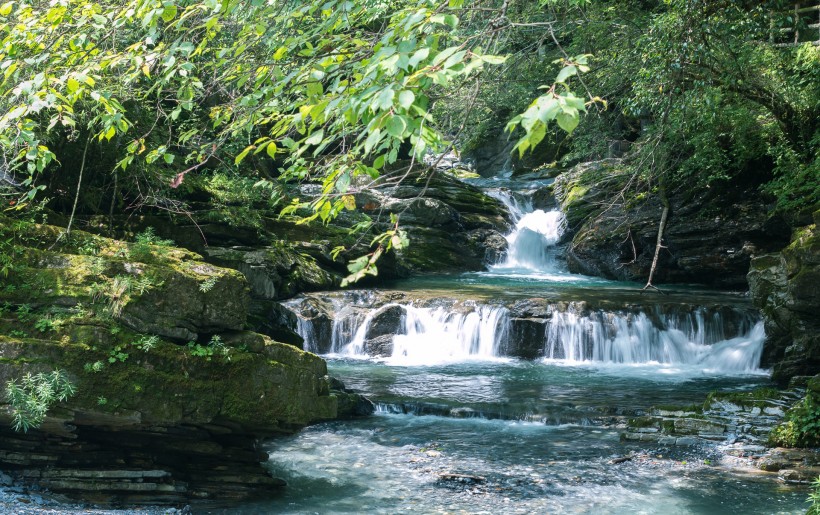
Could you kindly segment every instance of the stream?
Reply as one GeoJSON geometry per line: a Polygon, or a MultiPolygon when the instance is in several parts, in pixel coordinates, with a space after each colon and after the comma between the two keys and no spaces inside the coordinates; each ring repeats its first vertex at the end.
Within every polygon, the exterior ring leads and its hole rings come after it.
{"type": "Polygon", "coordinates": [[[566,273],[557,245],[564,224],[560,212],[534,209],[526,194],[510,190],[518,185],[507,182],[487,190],[507,205],[516,224],[508,236],[507,259],[484,272],[401,281],[379,291],[351,291],[306,295],[287,303],[299,318],[299,328],[308,348],[327,357],[330,374],[375,402],[377,411],[373,417],[313,425],[295,436],[268,441],[270,471],[290,484],[279,497],[242,506],[242,513],[541,513],[744,514],[805,513],[806,490],[787,486],[720,451],[720,444],[687,447],[620,441],[625,419],[644,414],[651,406],[701,404],[709,392],[717,389],[741,391],[769,385],[768,372],[759,368],[764,337],[761,320],[743,295],[695,286],[670,287],[664,295],[638,292],[639,286],[566,273]]]}

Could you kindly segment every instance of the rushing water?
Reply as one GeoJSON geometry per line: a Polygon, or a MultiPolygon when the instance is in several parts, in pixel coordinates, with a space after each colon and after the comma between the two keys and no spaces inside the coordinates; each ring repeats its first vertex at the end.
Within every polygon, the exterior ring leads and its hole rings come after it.
{"type": "Polygon", "coordinates": [[[429,367],[397,366],[365,360],[331,359],[330,372],[379,402],[379,413],[368,419],[322,424],[308,428],[298,435],[269,443],[271,471],[291,484],[281,497],[245,508],[246,513],[651,513],[655,514],[802,513],[806,491],[782,487],[770,479],[730,468],[715,451],[707,448],[680,448],[621,442],[612,420],[640,413],[649,406],[661,403],[698,404],[713,388],[742,389],[765,383],[765,377],[701,377],[681,379],[643,370],[612,370],[523,361],[461,363],[429,367]],[[480,484],[464,484],[444,479],[448,473],[485,478],[480,484]],[[611,459],[634,453],[634,459],[617,465],[610,463],[611,459]]]}
{"type": "Polygon", "coordinates": [[[627,417],[643,415],[651,406],[700,404],[713,389],[744,390],[768,384],[768,373],[758,367],[764,338],[762,325],[744,297],[694,288],[675,288],[665,297],[636,295],[635,286],[571,275],[562,268],[555,247],[564,223],[560,213],[533,209],[526,197],[498,189],[494,194],[509,207],[517,226],[508,236],[509,249],[506,259],[483,272],[455,277],[421,279],[395,286],[403,292],[400,300],[380,300],[374,293],[355,292],[289,302],[308,350],[328,352],[329,372],[374,401],[378,411],[373,417],[315,425],[294,436],[269,442],[271,472],[290,484],[279,498],[243,506],[242,513],[644,513],[648,514],[803,513],[805,491],[779,485],[769,476],[754,473],[723,456],[716,447],[663,447],[653,444],[620,441],[619,435],[627,417]],[[610,460],[627,454],[632,459],[616,464],[610,460]],[[538,359],[523,360],[513,357],[529,353],[538,359]]]}

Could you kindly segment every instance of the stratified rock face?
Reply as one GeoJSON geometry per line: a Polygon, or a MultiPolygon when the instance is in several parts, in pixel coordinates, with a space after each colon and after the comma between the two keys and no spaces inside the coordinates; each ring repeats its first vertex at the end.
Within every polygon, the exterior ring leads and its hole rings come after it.
{"type": "Polygon", "coordinates": [[[413,173],[396,186],[385,179],[375,189],[355,195],[357,205],[372,217],[385,223],[391,214],[398,217],[399,225],[409,236],[410,245],[394,254],[388,254],[379,264],[379,277],[407,276],[419,272],[446,272],[484,269],[487,264],[498,261],[506,250],[506,241],[502,234],[509,227],[508,212],[498,200],[442,171],[438,171],[430,176],[413,173]]]}
{"type": "MultiPolygon", "coordinates": [[[[621,280],[646,281],[651,268],[663,206],[658,194],[635,195],[631,170],[617,158],[577,166],[556,178],[555,195],[567,217],[568,229],[564,239],[572,239],[567,258],[570,271],[621,280]]],[[[710,196],[693,194],[691,188],[668,193],[670,209],[654,283],[698,283],[733,288],[744,288],[751,256],[778,250],[787,243],[788,227],[780,220],[769,216],[767,206],[753,186],[745,190],[710,196]]]]}
{"type": "Polygon", "coordinates": [[[21,479],[32,480],[49,489],[94,502],[169,503],[194,498],[240,499],[284,483],[267,475],[259,463],[267,460],[266,454],[255,449],[258,437],[292,432],[313,421],[337,417],[337,398],[329,392],[323,359],[251,333],[230,342],[240,346],[210,357],[193,355],[188,348],[161,342],[145,353],[129,346],[130,355],[125,362],[107,363],[108,352],[88,347],[91,342],[65,344],[47,340],[0,338],[0,383],[19,378],[27,372],[49,372],[58,367],[76,385],[77,395],[55,407],[40,428],[19,434],[11,430],[7,404],[0,404],[0,468],[13,472],[21,479]],[[106,362],[100,372],[87,371],[85,363],[106,362]]]}
{"type": "MultiPolygon", "coordinates": [[[[774,367],[774,379],[783,382],[796,375],[810,375],[820,373],[820,235],[815,224],[796,231],[790,245],[777,254],[766,255],[754,259],[748,277],[752,298],[764,317],[767,337],[764,364],[774,367]]],[[[815,222],[820,221],[820,210],[815,215],[815,222]]]]}
{"type": "Polygon", "coordinates": [[[4,394],[0,398],[0,469],[58,492],[93,502],[174,503],[194,498],[241,499],[283,485],[259,464],[268,458],[255,447],[258,438],[291,433],[312,422],[336,418],[340,398],[344,415],[351,416],[373,408],[354,392],[330,388],[325,361],[318,357],[256,333],[242,330],[248,315],[249,289],[242,273],[199,261],[197,254],[169,247],[125,243],[76,231],[67,239],[59,239],[61,229],[0,218],[1,253],[10,268],[0,290],[0,386],[33,374],[61,371],[77,389],[73,397],[52,407],[41,427],[20,434],[11,429],[13,407],[4,394]]]}

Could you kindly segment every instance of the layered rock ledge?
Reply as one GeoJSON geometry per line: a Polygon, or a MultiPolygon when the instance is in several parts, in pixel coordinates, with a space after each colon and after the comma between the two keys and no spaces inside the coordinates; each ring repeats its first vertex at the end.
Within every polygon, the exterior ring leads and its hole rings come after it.
{"type": "Polygon", "coordinates": [[[248,284],[242,273],[203,262],[198,254],[173,248],[149,234],[133,245],[77,231],[65,238],[60,228],[0,218],[0,255],[9,275],[0,287],[0,384],[22,383],[26,375],[60,373],[77,391],[63,402],[53,402],[42,423],[23,432],[12,429],[15,413],[30,416],[25,407],[4,394],[0,403],[0,467],[19,480],[35,482],[55,492],[97,503],[150,504],[178,503],[193,499],[244,499],[282,486],[284,482],[270,476],[261,464],[268,456],[257,447],[259,439],[294,432],[310,423],[372,410],[368,403],[328,377],[325,362],[317,356],[245,329],[251,300],[248,284]]]}

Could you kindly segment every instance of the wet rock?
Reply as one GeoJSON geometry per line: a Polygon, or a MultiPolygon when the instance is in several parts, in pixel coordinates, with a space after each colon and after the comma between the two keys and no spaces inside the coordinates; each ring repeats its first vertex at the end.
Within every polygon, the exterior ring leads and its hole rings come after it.
{"type": "MultiPolygon", "coordinates": [[[[654,283],[673,282],[698,283],[737,288],[746,288],[746,276],[752,256],[776,250],[786,244],[788,228],[781,219],[769,217],[766,203],[753,185],[747,190],[693,193],[691,189],[675,190],[668,198],[670,209],[664,237],[665,250],[660,255],[654,283]]],[[[618,159],[581,164],[558,177],[555,183],[555,194],[567,218],[569,229],[564,238],[573,240],[566,256],[570,271],[622,280],[646,280],[653,260],[659,222],[664,207],[657,195],[629,197],[629,191],[621,195],[631,175],[631,169],[618,159]]]]}
{"type": "Polygon", "coordinates": [[[539,318],[510,318],[509,323],[509,328],[508,339],[505,343],[505,355],[509,355],[519,357],[526,359],[535,359],[544,356],[547,338],[546,333],[548,325],[548,320],[539,318]]]}
{"type": "MultiPolygon", "coordinates": [[[[773,378],[783,384],[796,375],[811,375],[820,373],[820,236],[816,224],[796,231],[790,245],[777,254],[766,255],[754,259],[748,277],[752,299],[764,316],[767,340],[763,360],[763,366],[773,366],[773,378]]],[[[814,216],[820,223],[820,210],[814,216]]]]}
{"type": "Polygon", "coordinates": [[[455,482],[463,484],[480,484],[486,482],[486,478],[481,476],[477,476],[464,474],[448,473],[439,474],[439,480],[446,482],[455,482]]]}
{"type": "Polygon", "coordinates": [[[402,328],[405,315],[405,308],[396,304],[391,304],[378,309],[371,314],[371,319],[365,334],[365,339],[368,340],[388,335],[400,334],[402,328]]]}
{"type": "Polygon", "coordinates": [[[363,352],[369,356],[380,357],[388,357],[392,356],[394,347],[393,340],[393,335],[389,334],[387,334],[372,338],[366,339],[363,343],[363,352]]]}

